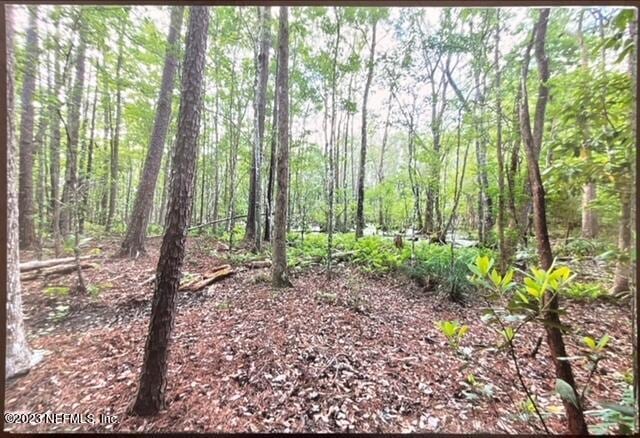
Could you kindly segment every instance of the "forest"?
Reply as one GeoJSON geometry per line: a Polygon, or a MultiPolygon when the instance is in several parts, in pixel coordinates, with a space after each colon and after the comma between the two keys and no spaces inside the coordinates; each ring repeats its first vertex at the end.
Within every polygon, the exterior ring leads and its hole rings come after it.
{"type": "Polygon", "coordinates": [[[637,12],[631,7],[510,8],[317,6],[205,6],[5,5],[6,50],[7,264],[4,430],[15,432],[397,432],[533,434],[631,434],[638,431],[636,272],[636,166],[637,12]]]}

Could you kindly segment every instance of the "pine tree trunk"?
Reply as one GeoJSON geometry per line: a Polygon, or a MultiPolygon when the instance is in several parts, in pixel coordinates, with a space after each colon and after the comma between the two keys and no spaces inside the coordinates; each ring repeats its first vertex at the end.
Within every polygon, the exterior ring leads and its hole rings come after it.
{"type": "Polygon", "coordinates": [[[357,187],[356,231],[356,238],[362,237],[365,226],[364,213],[364,185],[367,145],[367,103],[369,91],[373,75],[373,70],[375,53],[376,33],[376,29],[377,21],[374,21],[372,28],[372,36],[370,56],[368,70],[363,99],[361,131],[361,141],[360,158],[357,187]]]}
{"type": "Polygon", "coordinates": [[[179,6],[174,6],[171,11],[171,19],[160,91],[158,99],[155,120],[141,180],[138,187],[131,216],[125,238],[121,245],[120,254],[124,256],[135,257],[146,252],[144,243],[155,191],[156,184],[162,161],[162,157],[171,116],[171,105],[176,72],[178,63],[179,41],[185,7],[179,6]]]}
{"type": "Polygon", "coordinates": [[[280,6],[278,42],[278,58],[279,66],[277,80],[278,117],[278,143],[277,166],[277,187],[274,224],[273,255],[272,268],[272,282],[274,287],[286,287],[291,286],[288,274],[286,249],[287,241],[288,186],[289,178],[289,132],[288,128],[289,116],[289,98],[288,69],[289,46],[288,11],[287,6],[280,6]]]}
{"type": "Polygon", "coordinates": [[[7,148],[3,148],[7,165],[7,202],[6,206],[7,218],[7,258],[6,262],[7,272],[6,345],[5,368],[5,380],[24,373],[28,371],[32,364],[33,354],[27,342],[23,316],[19,264],[18,179],[19,175],[18,150],[16,146],[14,131],[13,76],[14,71],[13,46],[14,35],[13,30],[13,22],[14,6],[5,6],[2,16],[6,13],[5,21],[7,54],[6,71],[6,98],[7,148]]]}
{"type": "Polygon", "coordinates": [[[36,72],[38,68],[38,55],[39,51],[37,29],[38,23],[37,6],[30,6],[28,10],[30,19],[26,37],[26,50],[27,56],[24,71],[23,85],[21,97],[22,114],[21,118],[19,152],[20,156],[19,167],[19,225],[20,247],[24,249],[31,248],[37,243],[35,224],[33,177],[33,168],[35,151],[34,134],[34,99],[36,83],[36,72]]]}
{"type": "Polygon", "coordinates": [[[207,6],[191,6],[182,76],[180,106],[176,145],[173,153],[172,168],[173,177],[170,186],[167,225],[162,244],[157,269],[154,295],[152,303],[151,317],[137,396],[130,409],[131,413],[144,416],[157,414],[165,405],[169,345],[175,317],[176,303],[175,299],[178,292],[185,249],[187,230],[191,213],[195,166],[200,125],[203,76],[205,67],[209,14],[207,6]]]}

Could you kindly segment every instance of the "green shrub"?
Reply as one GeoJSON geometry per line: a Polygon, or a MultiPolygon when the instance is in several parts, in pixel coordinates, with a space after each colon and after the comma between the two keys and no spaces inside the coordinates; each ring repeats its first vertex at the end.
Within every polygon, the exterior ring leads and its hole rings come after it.
{"type": "Polygon", "coordinates": [[[569,285],[563,292],[569,298],[580,301],[591,301],[609,296],[606,289],[603,285],[597,283],[584,283],[576,282],[569,285]]]}
{"type": "Polygon", "coordinates": [[[633,434],[634,426],[635,403],[632,385],[627,385],[619,404],[600,402],[601,409],[586,411],[584,415],[596,417],[598,420],[597,424],[588,427],[591,434],[602,435],[611,433],[623,435],[628,435],[633,434]]]}
{"type": "Polygon", "coordinates": [[[568,243],[559,245],[556,249],[556,255],[562,257],[572,257],[576,258],[581,257],[589,257],[604,253],[612,249],[609,244],[601,241],[580,238],[570,239],[568,243]]]}

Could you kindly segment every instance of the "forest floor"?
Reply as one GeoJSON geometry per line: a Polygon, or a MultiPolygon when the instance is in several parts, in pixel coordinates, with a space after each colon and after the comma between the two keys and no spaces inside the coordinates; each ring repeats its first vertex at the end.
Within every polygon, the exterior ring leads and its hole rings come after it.
{"type": "MultiPolygon", "coordinates": [[[[160,239],[153,239],[148,243],[149,255],[135,261],[112,258],[117,242],[101,242],[104,255],[94,269],[85,270],[87,283],[100,287],[99,295],[47,296],[42,280],[23,283],[24,310],[32,348],[46,350],[46,358],[27,375],[6,383],[5,411],[106,414],[118,417],[115,424],[4,425],[7,430],[23,432],[46,431],[307,431],[407,432],[412,431],[511,433],[540,432],[535,418],[524,414],[521,406],[525,397],[517,382],[515,369],[506,352],[496,350],[497,337],[481,322],[482,306],[472,298],[464,306],[433,295],[399,276],[374,276],[347,265],[336,265],[334,279],[329,282],[319,266],[293,273],[294,288],[274,291],[269,285],[269,269],[236,270],[236,274],[197,292],[180,292],[169,364],[167,410],[152,418],[129,417],[125,411],[135,395],[149,319],[153,284],[139,285],[153,273],[158,259],[160,239]],[[470,326],[470,333],[462,342],[474,359],[467,367],[462,357],[451,350],[434,324],[441,320],[457,320],[470,326]],[[475,376],[476,386],[466,383],[469,373],[475,376]]],[[[620,400],[623,388],[623,375],[632,368],[631,313],[628,304],[600,300],[589,303],[567,301],[563,321],[575,329],[566,338],[569,357],[583,353],[581,340],[586,334],[597,339],[606,333],[613,338],[593,379],[587,408],[594,408],[597,400],[620,400]]],[[[547,416],[548,425],[553,432],[564,432],[562,403],[554,390],[555,374],[545,341],[534,358],[529,355],[544,331],[531,325],[516,339],[523,375],[547,416]]],[[[224,262],[222,254],[211,251],[216,244],[205,238],[190,238],[184,270],[198,274],[224,262]]],[[[579,386],[588,379],[586,365],[575,365],[579,386]]],[[[55,285],[72,285],[76,277],[69,274],[55,285]]]]}

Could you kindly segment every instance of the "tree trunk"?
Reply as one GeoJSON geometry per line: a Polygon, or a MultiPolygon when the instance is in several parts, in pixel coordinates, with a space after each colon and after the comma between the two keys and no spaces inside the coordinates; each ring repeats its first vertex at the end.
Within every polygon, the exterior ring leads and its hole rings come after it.
{"type": "Polygon", "coordinates": [[[360,158],[357,187],[356,233],[356,238],[362,237],[365,225],[364,214],[364,184],[367,146],[367,103],[369,91],[373,75],[374,58],[375,56],[376,30],[377,20],[373,22],[371,47],[367,78],[363,98],[362,114],[361,133],[361,141],[360,158]]]}
{"type": "MultiPolygon", "coordinates": [[[[277,148],[277,128],[278,106],[278,102],[277,85],[274,94],[274,99],[272,111],[272,119],[271,138],[270,153],[269,170],[267,186],[266,203],[267,210],[265,216],[264,239],[266,241],[271,241],[271,226],[273,215],[273,195],[275,179],[275,172],[277,148]]],[[[279,64],[277,56],[276,58],[276,76],[278,75],[279,69],[279,64]]]]}
{"type": "MultiPolygon", "coordinates": [[[[581,229],[582,238],[590,239],[595,238],[597,234],[597,216],[591,204],[596,200],[597,195],[595,182],[589,180],[583,187],[583,192],[581,210],[582,214],[581,229]]],[[[589,66],[588,63],[588,52],[584,41],[583,28],[583,19],[585,10],[582,10],[579,17],[578,36],[581,52],[581,66],[584,73],[588,73],[589,66]]],[[[586,117],[581,116],[579,119],[580,128],[583,135],[583,143],[580,153],[582,160],[589,161],[591,157],[591,152],[587,143],[589,136],[589,128],[586,117]]]]}
{"type": "Polygon", "coordinates": [[[495,87],[496,91],[496,127],[497,131],[496,138],[496,152],[498,164],[498,213],[497,217],[499,249],[500,253],[500,267],[502,274],[506,273],[506,270],[510,257],[507,251],[507,246],[505,240],[505,222],[504,218],[505,212],[504,162],[502,139],[502,113],[501,78],[499,49],[500,43],[500,9],[496,9],[495,34],[494,61],[494,67],[496,70],[495,87]]]}
{"type": "Polygon", "coordinates": [[[83,181],[81,209],[79,213],[79,232],[84,233],[84,226],[85,218],[88,207],[89,189],[88,182],[91,177],[93,165],[93,157],[95,141],[95,127],[97,103],[98,91],[98,71],[99,67],[96,63],[96,83],[92,108],[90,131],[90,136],[87,155],[86,171],[82,181],[83,181]]]}
{"type": "MultiPolygon", "coordinates": [[[[522,92],[522,99],[520,109],[520,117],[521,131],[527,158],[533,205],[534,224],[538,246],[538,252],[542,268],[546,270],[551,268],[553,261],[547,226],[546,215],[545,194],[539,167],[538,160],[541,145],[546,103],[539,100],[546,100],[549,94],[540,89],[536,106],[535,125],[539,131],[531,131],[526,84],[529,59],[529,50],[527,50],[523,67],[521,86],[522,92]],[[535,132],[540,132],[536,137],[535,132]]],[[[548,345],[554,362],[557,378],[563,380],[570,385],[577,397],[576,386],[570,361],[564,360],[567,355],[560,326],[559,309],[559,295],[546,292],[544,299],[547,310],[543,314],[548,345]]],[[[539,17],[534,29],[535,41],[535,52],[541,81],[549,80],[548,59],[545,52],[545,44],[547,24],[550,9],[541,9],[539,17]]],[[[569,433],[582,436],[589,434],[582,409],[566,399],[562,399],[567,417],[569,433]]]]}
{"type": "MultiPolygon", "coordinates": [[[[60,63],[59,55],[57,53],[53,60],[54,64],[53,69],[53,81],[48,84],[51,98],[49,105],[49,109],[51,129],[49,173],[50,181],[50,206],[52,222],[52,232],[54,240],[55,255],[58,256],[61,250],[60,246],[60,205],[59,190],[60,168],[60,145],[61,141],[60,122],[56,110],[56,106],[61,86],[60,63]]],[[[55,38],[59,41],[59,22],[55,22],[56,30],[55,38]]],[[[51,79],[51,72],[49,76],[51,79]]]]}
{"type": "Polygon", "coordinates": [[[162,160],[163,151],[171,116],[171,107],[173,90],[178,62],[179,40],[184,11],[184,7],[174,6],[171,12],[171,19],[160,91],[158,99],[155,120],[141,180],[138,187],[130,220],[125,238],[121,245],[120,254],[123,256],[136,257],[140,254],[146,254],[144,242],[155,191],[156,184],[162,160]]]}
{"type": "MultiPolygon", "coordinates": [[[[615,293],[630,290],[630,281],[632,277],[631,254],[632,243],[631,236],[633,189],[634,180],[630,177],[633,173],[633,164],[632,157],[634,156],[631,152],[629,160],[627,165],[629,174],[621,176],[621,180],[619,184],[619,189],[621,204],[621,210],[618,237],[618,250],[620,255],[616,265],[613,287],[610,292],[615,293]]],[[[631,77],[633,98],[631,116],[632,140],[635,140],[637,134],[636,101],[635,97],[637,76],[636,66],[637,60],[637,51],[633,50],[629,57],[629,73],[631,77]]],[[[634,16],[629,26],[630,36],[632,41],[636,41],[637,27],[637,18],[634,12],[634,16]]]]}
{"type": "Polygon", "coordinates": [[[332,82],[332,91],[331,126],[329,146],[327,151],[329,158],[329,165],[327,174],[328,184],[328,198],[329,202],[327,231],[328,235],[327,244],[327,277],[330,278],[331,274],[332,253],[334,226],[334,201],[335,179],[334,161],[335,135],[336,109],[337,68],[337,61],[340,39],[341,18],[338,11],[337,7],[334,7],[337,23],[336,36],[333,59],[332,82]]]}
{"type": "Polygon", "coordinates": [[[175,298],[179,288],[189,219],[191,212],[198,139],[200,126],[203,75],[205,66],[209,15],[208,8],[203,6],[191,6],[182,76],[180,106],[176,145],[173,155],[171,179],[166,231],[163,238],[157,270],[151,317],[137,396],[130,410],[131,413],[144,416],[157,414],[165,405],[165,393],[167,382],[167,372],[169,344],[174,323],[176,303],[175,298]]]}
{"type": "Polygon", "coordinates": [[[119,163],[119,154],[120,132],[122,113],[122,105],[121,100],[122,90],[121,77],[124,49],[123,39],[124,35],[124,24],[123,22],[120,30],[119,41],[118,43],[119,49],[116,67],[116,110],[115,133],[112,138],[111,147],[111,151],[109,189],[109,203],[106,227],[107,232],[111,230],[113,223],[117,202],[119,163]]]}
{"type": "Polygon", "coordinates": [[[30,19],[26,37],[26,61],[24,67],[23,87],[21,96],[22,112],[20,127],[20,135],[19,152],[20,156],[19,167],[19,231],[20,247],[24,249],[33,247],[37,242],[35,224],[35,212],[33,202],[34,193],[33,186],[33,169],[35,149],[33,130],[34,130],[34,98],[36,83],[36,72],[38,68],[38,55],[39,51],[37,29],[38,23],[37,6],[32,6],[28,8],[30,19]]]}
{"type": "Polygon", "coordinates": [[[274,226],[272,273],[272,282],[274,287],[286,287],[291,285],[288,275],[286,253],[287,237],[286,233],[287,225],[289,161],[289,140],[288,136],[289,106],[288,96],[289,92],[288,75],[289,40],[288,19],[288,10],[287,6],[280,6],[280,13],[278,44],[278,58],[279,66],[277,80],[278,117],[278,143],[277,166],[277,187],[274,226]]]}
{"type": "Polygon", "coordinates": [[[13,18],[14,6],[5,6],[3,16],[6,12],[5,22],[7,50],[7,60],[5,65],[6,83],[6,110],[7,148],[3,148],[7,164],[6,184],[7,192],[6,204],[7,220],[7,260],[6,327],[7,331],[5,365],[5,380],[15,376],[23,374],[29,370],[32,365],[33,354],[27,342],[23,317],[19,264],[18,184],[19,164],[17,159],[18,155],[14,133],[13,76],[14,72],[13,48],[13,18]]]}
{"type": "Polygon", "coordinates": [[[82,11],[79,11],[79,41],[76,58],[76,67],[75,78],[70,98],[70,106],[68,119],[68,123],[65,127],[68,142],[67,159],[67,166],[65,186],[63,192],[63,201],[64,203],[61,216],[61,228],[64,235],[68,235],[71,230],[72,221],[74,216],[72,212],[76,208],[74,196],[77,188],[77,176],[78,172],[77,167],[80,120],[80,115],[85,76],[86,28],[82,11]]]}
{"type": "Polygon", "coordinates": [[[269,50],[271,36],[269,31],[270,13],[268,7],[258,7],[261,39],[260,37],[257,61],[255,102],[254,133],[254,140],[252,161],[252,171],[250,177],[249,200],[245,239],[253,244],[254,251],[260,251],[262,239],[261,230],[261,201],[262,192],[261,188],[262,182],[261,170],[262,166],[262,153],[264,137],[267,86],[268,82],[269,50]]]}

